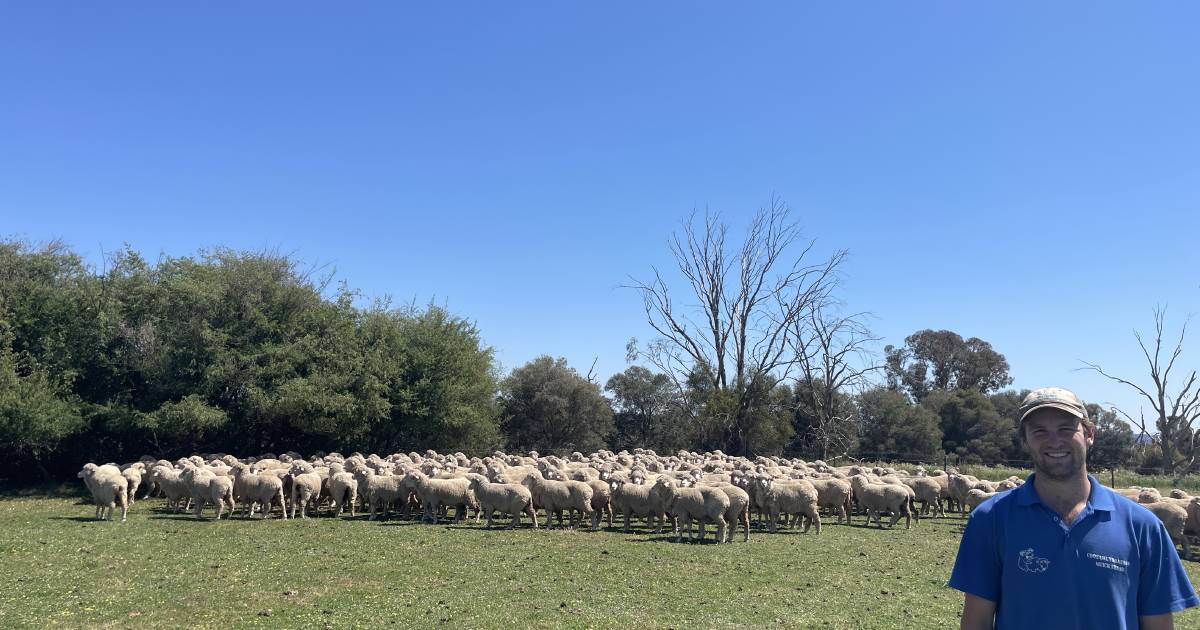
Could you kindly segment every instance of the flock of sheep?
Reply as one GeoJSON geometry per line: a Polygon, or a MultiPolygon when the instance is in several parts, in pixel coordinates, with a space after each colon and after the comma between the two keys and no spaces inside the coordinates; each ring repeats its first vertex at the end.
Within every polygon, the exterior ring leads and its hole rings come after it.
{"type": "MultiPolygon", "coordinates": [[[[174,511],[190,508],[198,519],[206,506],[212,504],[218,519],[242,506],[248,519],[260,508],[264,519],[278,507],[281,518],[305,518],[325,510],[335,516],[367,510],[370,520],[393,513],[435,523],[453,508],[453,522],[461,522],[471,510],[491,528],[496,511],[512,518],[506,529],[516,527],[525,515],[538,527],[537,510],[543,510],[545,527],[566,526],[598,528],[603,518],[611,529],[615,513],[623,516],[626,532],[636,516],[660,534],[669,524],[678,542],[686,528],[689,541],[693,539],[693,523],[699,526],[698,537],[703,542],[706,524],[715,525],[717,542],[731,542],[741,526],[743,541],[748,540],[752,512],[770,533],[781,525],[821,531],[821,510],[836,516],[839,524],[858,512],[882,528],[882,515],[890,515],[889,528],[904,517],[906,529],[923,515],[945,516],[946,509],[965,514],[993,494],[1024,483],[1016,476],[995,483],[953,471],[831,465],[777,457],[737,458],[718,451],[661,456],[646,448],[627,452],[600,451],[586,456],[577,452],[568,457],[496,454],[472,459],[461,453],[397,453],[387,457],[323,453],[306,460],[296,453],[239,459],[231,455],[192,456],[173,462],[146,457],[125,466],[86,464],[79,474],[94,497],[97,518],[113,519],[113,509],[121,507],[123,521],[137,494],[163,496],[174,511]]],[[[1177,490],[1164,499],[1155,489],[1118,490],[1155,512],[1188,557],[1188,534],[1200,534],[1200,502],[1177,490]]]]}

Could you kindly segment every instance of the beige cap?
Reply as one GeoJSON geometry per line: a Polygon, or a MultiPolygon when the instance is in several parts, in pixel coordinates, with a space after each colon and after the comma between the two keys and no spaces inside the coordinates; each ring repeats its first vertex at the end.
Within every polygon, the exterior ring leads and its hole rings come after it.
{"type": "Polygon", "coordinates": [[[1088,414],[1084,403],[1071,391],[1056,387],[1047,387],[1034,390],[1023,399],[1019,409],[1021,423],[1031,413],[1039,409],[1050,407],[1063,410],[1082,420],[1088,420],[1088,414]]]}

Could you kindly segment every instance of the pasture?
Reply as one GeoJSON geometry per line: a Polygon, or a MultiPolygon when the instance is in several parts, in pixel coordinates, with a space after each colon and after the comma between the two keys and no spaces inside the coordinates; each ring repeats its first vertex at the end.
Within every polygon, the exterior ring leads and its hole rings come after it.
{"type": "MultiPolygon", "coordinates": [[[[162,499],[139,501],[130,511],[127,524],[92,521],[93,508],[74,495],[0,497],[0,627],[124,627],[200,626],[345,628],[372,625],[395,626],[628,628],[713,627],[956,628],[962,596],[946,587],[963,521],[958,515],[921,521],[910,530],[863,528],[861,515],[852,526],[838,525],[828,516],[821,535],[784,529],[775,535],[754,531],[749,541],[724,545],[673,543],[673,537],[646,532],[545,530],[487,531],[477,526],[324,517],[297,521],[198,520],[164,511],[162,499]]],[[[1177,616],[1177,628],[1200,628],[1200,612],[1193,609],[1177,616]]],[[[1187,562],[1192,581],[1200,584],[1200,563],[1187,562]]]]}

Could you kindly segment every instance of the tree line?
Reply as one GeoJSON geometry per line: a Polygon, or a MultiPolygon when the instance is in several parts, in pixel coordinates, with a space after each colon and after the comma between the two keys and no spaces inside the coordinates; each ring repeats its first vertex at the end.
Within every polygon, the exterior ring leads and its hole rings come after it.
{"type": "MultiPolygon", "coordinates": [[[[492,350],[472,321],[435,304],[395,306],[386,300],[365,301],[359,292],[286,254],[217,249],[150,262],[129,248],[108,255],[98,271],[61,241],[40,245],[17,239],[0,240],[0,478],[25,479],[68,477],[84,461],[122,461],[148,453],[170,458],[194,452],[338,451],[388,452],[432,449],[484,454],[497,448],[561,452],[635,448],[713,450],[742,455],[783,454],[819,458],[885,456],[920,461],[1002,462],[1026,459],[1016,439],[1016,408],[1023,393],[1009,390],[1008,362],[988,342],[947,331],[921,330],[875,357],[865,314],[843,312],[836,297],[845,251],[819,259],[780,203],[758,212],[743,239],[735,240],[717,216],[690,217],[669,243],[685,288],[677,294],[669,273],[654,269],[650,281],[630,280],[627,286],[643,295],[647,320],[659,336],[644,345],[632,338],[626,349],[630,367],[605,379],[582,375],[563,359],[545,355],[502,375],[492,350]]],[[[1114,412],[1095,407],[1100,432],[1091,455],[1098,465],[1127,466],[1147,458],[1130,429],[1114,412]]]]}

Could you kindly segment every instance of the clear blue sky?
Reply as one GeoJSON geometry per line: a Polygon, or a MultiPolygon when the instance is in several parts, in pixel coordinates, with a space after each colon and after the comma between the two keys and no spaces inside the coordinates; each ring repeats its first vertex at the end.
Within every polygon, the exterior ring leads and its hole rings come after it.
{"type": "MultiPolygon", "coordinates": [[[[874,330],[894,345],[919,328],[946,328],[989,341],[1010,360],[1016,388],[1061,383],[1089,399],[1137,410],[1136,397],[1095,375],[1072,371],[1086,358],[1143,381],[1145,369],[1130,331],[1149,329],[1155,304],[1167,304],[1172,330],[1200,306],[1196,239],[1200,222],[1200,5],[1188,3],[857,3],[849,10],[810,3],[455,3],[180,5],[176,3],[7,3],[0,11],[0,233],[40,241],[59,236],[93,261],[126,242],[150,257],[191,254],[204,247],[275,248],[336,268],[339,276],[370,295],[439,302],[475,321],[507,370],[543,353],[563,356],[584,373],[595,356],[602,378],[623,369],[625,340],[650,337],[637,295],[616,286],[669,261],[665,240],[692,208],[719,210],[736,229],[774,194],[791,204],[821,252],[850,249],[843,298],[850,309],[872,311],[874,330]]],[[[1200,322],[1183,367],[1200,367],[1200,322]]]]}

